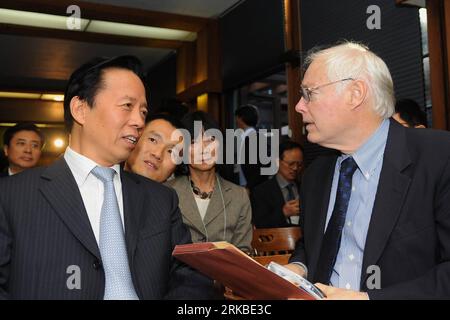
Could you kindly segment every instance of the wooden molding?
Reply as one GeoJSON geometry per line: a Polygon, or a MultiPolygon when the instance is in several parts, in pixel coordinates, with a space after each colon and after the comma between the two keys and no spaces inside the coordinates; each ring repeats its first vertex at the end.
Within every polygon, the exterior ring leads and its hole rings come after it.
{"type": "Polygon", "coordinates": [[[443,12],[444,18],[445,38],[443,40],[445,44],[445,57],[446,73],[444,78],[446,91],[445,90],[446,104],[447,126],[446,130],[450,130],[450,5],[449,1],[443,1],[444,8],[443,12]]]}
{"type": "Polygon", "coordinates": [[[222,93],[222,86],[220,82],[209,80],[204,80],[203,82],[197,83],[178,93],[177,94],[177,98],[181,101],[187,102],[191,101],[201,95],[207,93],[222,93]]]}
{"type": "Polygon", "coordinates": [[[64,118],[63,103],[61,102],[37,100],[25,99],[10,99],[0,98],[0,116],[1,122],[18,122],[27,121],[41,123],[64,123],[64,118]]]}
{"type": "MultiPolygon", "coordinates": [[[[303,144],[304,138],[302,130],[303,126],[302,115],[295,111],[296,105],[300,99],[299,89],[301,82],[301,63],[286,63],[286,69],[288,92],[288,122],[292,132],[292,139],[303,144]]],[[[301,50],[300,8],[300,4],[299,0],[284,0],[285,4],[285,37],[286,49],[287,51],[300,52],[301,50]]]]}
{"type": "MultiPolygon", "coordinates": [[[[445,60],[444,50],[445,46],[443,42],[443,24],[441,16],[443,3],[439,0],[427,0],[427,7],[428,34],[429,42],[430,76],[430,87],[432,102],[433,128],[446,130],[448,128],[447,113],[449,112],[448,83],[448,79],[449,75],[444,66],[445,60]]],[[[447,42],[449,42],[449,36],[447,33],[447,42]]]]}

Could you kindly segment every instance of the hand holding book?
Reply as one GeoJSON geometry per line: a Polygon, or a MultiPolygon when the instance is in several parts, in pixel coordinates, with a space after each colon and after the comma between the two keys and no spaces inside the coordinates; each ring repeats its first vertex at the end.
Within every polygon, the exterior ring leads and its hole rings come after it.
{"type": "MultiPolygon", "coordinates": [[[[295,279],[293,283],[263,266],[232,245],[226,242],[210,242],[208,243],[199,243],[176,246],[172,254],[176,258],[191,266],[211,278],[218,281],[232,290],[235,294],[240,296],[245,299],[305,299],[309,300],[320,299],[320,294],[314,289],[315,287],[300,276],[296,275],[298,278],[290,276],[295,279]],[[303,286],[296,286],[301,283],[303,286]]],[[[290,271],[285,268],[289,272],[283,271],[278,267],[274,267],[279,273],[288,274],[290,271]]]]}

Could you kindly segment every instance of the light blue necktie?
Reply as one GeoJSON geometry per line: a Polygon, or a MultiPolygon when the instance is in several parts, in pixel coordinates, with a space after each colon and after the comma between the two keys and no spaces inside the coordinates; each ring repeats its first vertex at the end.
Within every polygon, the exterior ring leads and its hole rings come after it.
{"type": "Polygon", "coordinates": [[[102,259],[102,262],[105,274],[105,287],[104,300],[135,300],[139,299],[135,291],[132,281],[128,260],[123,227],[113,181],[115,171],[110,168],[97,166],[92,171],[93,175],[103,182],[104,186],[104,198],[101,210],[100,223],[99,247],[102,259]]]}

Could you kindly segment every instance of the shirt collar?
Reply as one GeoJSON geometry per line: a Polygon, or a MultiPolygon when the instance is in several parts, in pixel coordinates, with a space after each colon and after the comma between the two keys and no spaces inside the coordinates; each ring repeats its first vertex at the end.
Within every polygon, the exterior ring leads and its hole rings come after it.
{"type": "MultiPolygon", "coordinates": [[[[64,156],[64,158],[72,172],[77,183],[78,187],[81,187],[85,182],[91,172],[96,166],[101,166],[92,160],[78,153],[69,147],[67,147],[64,156]]],[[[110,167],[115,170],[120,180],[120,166],[121,165],[117,164],[110,167]]]]}
{"type": "Polygon", "coordinates": [[[246,137],[252,133],[252,132],[256,132],[255,128],[253,127],[249,127],[245,129],[243,134],[242,137],[246,137]]]}
{"type": "Polygon", "coordinates": [[[367,181],[371,177],[384,154],[384,150],[386,145],[387,139],[390,123],[388,119],[384,119],[379,127],[372,135],[356,152],[351,155],[343,155],[340,158],[339,165],[344,160],[350,156],[352,156],[357,164],[359,169],[367,181]]]}
{"type": "Polygon", "coordinates": [[[8,166],[8,175],[11,176],[15,174],[16,173],[12,172],[12,171],[8,166]]]}
{"type": "Polygon", "coordinates": [[[290,182],[286,180],[283,176],[280,175],[282,174],[277,173],[275,177],[276,178],[279,185],[281,189],[286,187],[290,184],[291,184],[290,182]]]}

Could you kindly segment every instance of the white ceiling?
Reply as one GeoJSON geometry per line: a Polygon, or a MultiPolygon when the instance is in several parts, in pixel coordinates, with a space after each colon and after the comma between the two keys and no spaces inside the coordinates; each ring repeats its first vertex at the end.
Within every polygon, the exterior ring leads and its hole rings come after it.
{"type": "Polygon", "coordinates": [[[242,0],[130,0],[126,1],[122,0],[85,0],[83,1],[101,4],[106,4],[125,7],[129,7],[148,10],[164,12],[177,14],[194,16],[206,18],[211,18],[219,16],[224,12],[242,0]]]}

